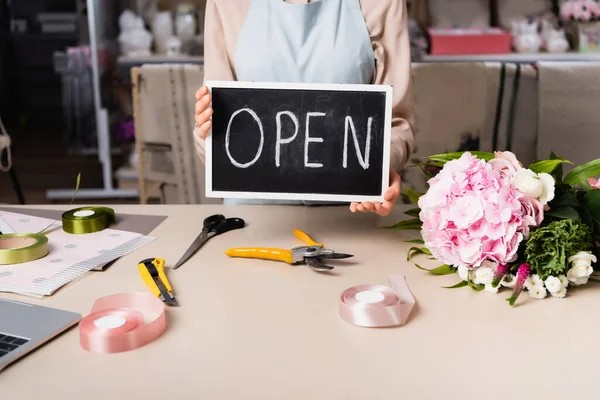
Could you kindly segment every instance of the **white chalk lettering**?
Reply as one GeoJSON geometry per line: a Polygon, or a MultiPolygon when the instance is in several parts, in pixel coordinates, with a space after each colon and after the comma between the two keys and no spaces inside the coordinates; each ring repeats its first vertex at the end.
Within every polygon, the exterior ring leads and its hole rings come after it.
{"type": "Polygon", "coordinates": [[[282,111],[277,113],[276,118],[276,151],[275,158],[276,166],[280,168],[280,161],[281,145],[291,143],[297,136],[299,129],[299,123],[297,118],[292,112],[288,111],[282,111]],[[282,139],[281,134],[281,117],[286,114],[293,122],[295,126],[295,132],[291,137],[282,139]]]}
{"type": "Polygon", "coordinates": [[[320,112],[308,112],[306,118],[305,144],[304,151],[304,164],[306,168],[322,168],[324,164],[320,163],[316,163],[308,162],[308,149],[309,143],[313,142],[318,143],[323,143],[323,138],[310,137],[309,131],[310,119],[312,117],[324,116],[327,114],[320,112]]]}
{"type": "Polygon", "coordinates": [[[251,166],[256,163],[260,156],[262,152],[264,143],[264,133],[262,124],[258,116],[254,111],[249,108],[245,108],[235,111],[230,118],[227,128],[226,133],[225,145],[227,154],[229,158],[233,165],[239,168],[247,168],[251,166]],[[250,114],[254,119],[259,127],[260,133],[260,142],[259,147],[255,156],[253,160],[244,164],[240,163],[233,158],[231,154],[229,149],[230,139],[230,131],[233,120],[237,115],[242,112],[246,112],[250,114]]]}
{"type": "Polygon", "coordinates": [[[348,148],[348,135],[349,127],[352,131],[353,139],[358,160],[360,164],[365,170],[369,168],[369,162],[371,139],[372,117],[368,117],[367,130],[367,134],[365,148],[365,153],[364,158],[360,150],[356,130],[352,119],[350,116],[346,116],[345,123],[344,150],[343,148],[343,168],[347,168],[348,148]]]}

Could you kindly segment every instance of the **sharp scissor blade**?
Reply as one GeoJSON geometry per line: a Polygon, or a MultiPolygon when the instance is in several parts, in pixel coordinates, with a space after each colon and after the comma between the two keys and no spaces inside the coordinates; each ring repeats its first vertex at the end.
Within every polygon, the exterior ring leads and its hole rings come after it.
{"type": "Polygon", "coordinates": [[[338,253],[331,253],[329,254],[323,254],[319,255],[319,257],[329,259],[342,259],[354,257],[350,254],[338,253]]]}
{"type": "Polygon", "coordinates": [[[196,238],[190,247],[189,247],[181,258],[173,268],[173,269],[177,269],[191,257],[196,251],[200,249],[205,242],[209,239],[208,232],[203,230],[200,235],[196,238]]]}
{"type": "Polygon", "coordinates": [[[321,263],[318,258],[305,257],[304,259],[307,265],[312,269],[316,271],[321,272],[328,271],[334,269],[334,267],[321,263]]]}

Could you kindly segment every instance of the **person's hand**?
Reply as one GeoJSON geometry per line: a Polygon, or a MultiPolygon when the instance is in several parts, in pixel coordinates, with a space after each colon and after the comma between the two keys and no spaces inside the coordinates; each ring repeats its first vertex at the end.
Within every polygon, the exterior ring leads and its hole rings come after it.
{"type": "Polygon", "coordinates": [[[363,212],[373,212],[386,217],[391,211],[397,199],[400,195],[400,190],[401,178],[399,174],[393,171],[390,173],[390,186],[384,194],[385,201],[381,203],[379,202],[367,202],[357,203],[355,202],[350,205],[350,210],[354,213],[358,211],[363,212]]]}
{"type": "Polygon", "coordinates": [[[195,125],[194,133],[204,140],[208,134],[212,123],[210,117],[212,116],[213,110],[210,106],[212,99],[208,89],[206,86],[202,86],[196,93],[195,115],[196,127],[195,125]]]}

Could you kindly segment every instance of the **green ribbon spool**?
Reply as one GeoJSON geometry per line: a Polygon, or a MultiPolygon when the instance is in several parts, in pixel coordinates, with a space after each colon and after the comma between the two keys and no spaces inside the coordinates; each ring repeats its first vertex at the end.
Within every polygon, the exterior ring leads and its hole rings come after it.
{"type": "Polygon", "coordinates": [[[62,216],[62,226],[64,231],[71,234],[87,234],[104,230],[105,229],[112,224],[116,223],[116,216],[113,209],[106,207],[100,207],[93,206],[89,207],[82,207],[67,211],[62,216]]]}
{"type": "Polygon", "coordinates": [[[49,254],[48,239],[45,235],[22,233],[10,234],[0,235],[0,265],[16,264],[23,263],[39,259],[49,254]]]}

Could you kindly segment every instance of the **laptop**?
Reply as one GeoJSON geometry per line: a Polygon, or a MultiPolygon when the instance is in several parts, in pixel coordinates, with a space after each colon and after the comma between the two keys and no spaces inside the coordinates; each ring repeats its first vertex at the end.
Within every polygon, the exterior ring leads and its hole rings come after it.
{"type": "Polygon", "coordinates": [[[77,324],[81,319],[81,315],[73,312],[14,301],[0,299],[0,371],[30,352],[48,342],[55,337],[77,324]]]}

